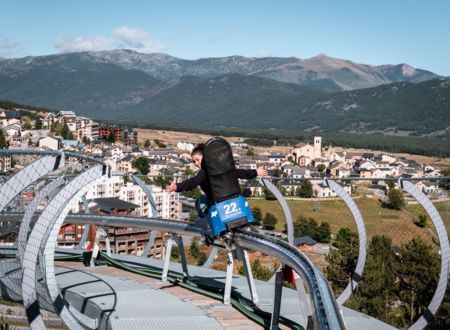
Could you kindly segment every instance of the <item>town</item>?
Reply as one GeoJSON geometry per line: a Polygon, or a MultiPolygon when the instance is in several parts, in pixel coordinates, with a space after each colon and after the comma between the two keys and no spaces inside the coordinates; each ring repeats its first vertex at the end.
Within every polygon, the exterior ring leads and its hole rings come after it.
{"type": "MultiPolygon", "coordinates": [[[[182,202],[188,202],[198,195],[199,191],[190,194],[168,193],[164,189],[171,181],[179,181],[194,175],[196,169],[189,154],[197,143],[190,141],[177,141],[176,145],[169,145],[157,139],[152,141],[141,139],[135,129],[129,127],[97,123],[91,119],[78,116],[72,111],[62,111],[58,113],[28,113],[24,115],[14,110],[0,109],[0,123],[3,135],[0,140],[0,146],[14,149],[65,150],[103,159],[111,168],[113,176],[95,184],[86,195],[91,211],[110,214],[123,214],[144,217],[189,220],[195,215],[182,202]],[[150,185],[156,208],[156,214],[152,214],[151,204],[143,190],[129,176],[134,175],[150,185]]],[[[341,181],[341,186],[351,195],[355,189],[364,189],[382,200],[386,198],[389,184],[381,179],[392,177],[419,178],[429,178],[440,175],[440,171],[429,165],[384,153],[378,154],[368,151],[358,153],[331,146],[323,146],[321,136],[315,136],[312,142],[302,141],[291,147],[286,153],[272,152],[268,149],[257,153],[257,148],[242,141],[231,142],[234,152],[234,158],[239,168],[250,169],[265,167],[283,195],[289,198],[311,198],[327,200],[338,195],[322,182],[324,177],[342,179],[356,177],[361,179],[356,182],[341,181]]],[[[141,254],[148,239],[148,232],[135,230],[131,233],[125,230],[114,233],[113,249],[119,253],[141,254]]],[[[61,231],[58,244],[72,246],[81,240],[83,226],[65,225],[61,231]]],[[[432,199],[447,199],[447,193],[431,180],[416,180],[415,184],[432,199]]],[[[263,186],[256,180],[241,181],[245,197],[263,198],[266,193],[263,186]]],[[[0,160],[0,171],[12,174],[21,167],[17,160],[13,161],[11,156],[3,156],[0,160]]],[[[161,257],[164,236],[160,236],[151,255],[161,257]]],[[[32,199],[34,192],[27,189],[19,197],[22,202],[32,199]]],[[[9,237],[12,233],[2,232],[2,240],[9,237]]],[[[82,211],[82,202],[79,207],[71,211],[76,212],[82,211]]]]}

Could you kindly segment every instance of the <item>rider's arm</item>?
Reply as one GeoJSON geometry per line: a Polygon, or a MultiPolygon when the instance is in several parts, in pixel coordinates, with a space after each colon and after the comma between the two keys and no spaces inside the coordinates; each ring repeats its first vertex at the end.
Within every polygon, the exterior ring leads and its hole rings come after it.
{"type": "Polygon", "coordinates": [[[176,192],[188,191],[193,189],[198,186],[203,182],[206,180],[206,175],[203,169],[199,169],[201,170],[195,176],[180,183],[176,183],[176,192]]]}

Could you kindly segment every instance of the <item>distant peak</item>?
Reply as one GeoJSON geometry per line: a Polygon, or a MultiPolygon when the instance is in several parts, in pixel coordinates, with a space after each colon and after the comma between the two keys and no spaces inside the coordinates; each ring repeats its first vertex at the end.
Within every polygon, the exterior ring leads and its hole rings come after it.
{"type": "Polygon", "coordinates": [[[331,58],[331,57],[323,53],[321,53],[317,55],[311,58],[331,58]]]}
{"type": "Polygon", "coordinates": [[[416,75],[417,72],[416,69],[411,66],[407,64],[403,63],[402,65],[401,63],[401,70],[403,75],[409,77],[416,75]]]}

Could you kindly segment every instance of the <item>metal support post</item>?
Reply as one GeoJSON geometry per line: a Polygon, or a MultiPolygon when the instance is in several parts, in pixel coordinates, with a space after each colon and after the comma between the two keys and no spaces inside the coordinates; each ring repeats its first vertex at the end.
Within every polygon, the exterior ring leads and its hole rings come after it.
{"type": "Polygon", "coordinates": [[[247,280],[249,288],[253,303],[256,304],[258,303],[258,295],[257,293],[253,275],[247,251],[243,249],[243,261],[245,268],[247,276],[247,280]]]}
{"type": "Polygon", "coordinates": [[[275,290],[274,294],[273,307],[271,321],[270,329],[275,330],[279,329],[279,320],[280,312],[281,300],[282,292],[283,276],[283,272],[284,271],[280,270],[276,272],[275,283],[275,290]]]}
{"type": "Polygon", "coordinates": [[[168,272],[170,264],[170,261],[172,246],[174,242],[172,234],[170,234],[168,240],[167,238],[166,246],[166,250],[164,259],[164,263],[163,270],[161,278],[162,281],[167,282],[168,272]]]}
{"type": "Polygon", "coordinates": [[[309,321],[308,320],[312,318],[312,312],[310,296],[306,293],[304,282],[302,278],[295,272],[293,272],[295,281],[296,288],[299,299],[300,307],[303,312],[302,315],[304,315],[304,320],[302,326],[304,323],[307,327],[309,321]]]}
{"type": "Polygon", "coordinates": [[[183,275],[185,278],[189,277],[188,269],[187,264],[186,256],[185,255],[184,244],[181,236],[175,234],[174,236],[176,244],[177,244],[179,252],[180,260],[180,261],[182,265],[183,275]]]}
{"type": "Polygon", "coordinates": [[[232,283],[233,271],[234,261],[233,256],[231,251],[229,251],[228,254],[227,263],[226,278],[223,302],[226,306],[231,304],[231,293],[232,283]]]}

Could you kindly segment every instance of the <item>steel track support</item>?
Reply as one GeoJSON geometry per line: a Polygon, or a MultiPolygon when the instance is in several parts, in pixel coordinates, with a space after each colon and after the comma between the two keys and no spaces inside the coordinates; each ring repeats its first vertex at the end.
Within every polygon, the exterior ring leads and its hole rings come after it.
{"type": "Polygon", "coordinates": [[[231,294],[232,282],[233,272],[234,262],[233,255],[231,251],[229,251],[228,254],[227,262],[226,277],[224,295],[223,299],[223,303],[226,305],[230,305],[231,303],[231,294]]]}
{"type": "Polygon", "coordinates": [[[273,330],[278,330],[279,328],[280,307],[281,307],[282,288],[283,282],[283,272],[281,267],[281,270],[277,271],[275,276],[274,291],[273,309],[272,310],[271,322],[270,329],[273,330]]]}
{"type": "Polygon", "coordinates": [[[183,275],[184,279],[185,278],[189,277],[187,262],[187,261],[184,248],[184,244],[181,236],[176,234],[175,233],[174,238],[179,250],[180,261],[182,265],[183,275]]]}
{"type": "Polygon", "coordinates": [[[163,271],[161,276],[161,280],[164,282],[168,282],[168,274],[170,263],[171,252],[174,241],[173,236],[172,234],[169,234],[169,236],[166,242],[166,249],[164,259],[163,271]]]}

